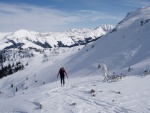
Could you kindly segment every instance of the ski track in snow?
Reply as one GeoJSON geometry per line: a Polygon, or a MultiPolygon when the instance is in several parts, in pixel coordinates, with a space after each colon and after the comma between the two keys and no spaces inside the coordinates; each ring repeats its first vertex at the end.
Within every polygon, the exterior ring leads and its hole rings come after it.
{"type": "Polygon", "coordinates": [[[148,101],[150,97],[148,96],[150,92],[149,88],[147,84],[150,77],[148,76],[142,78],[140,77],[126,77],[121,80],[122,81],[114,82],[104,82],[102,81],[102,77],[92,75],[87,77],[77,78],[66,80],[66,86],[62,87],[60,85],[60,81],[58,81],[41,86],[40,87],[27,90],[18,92],[15,95],[9,94],[1,96],[1,101],[4,97],[6,102],[4,102],[0,101],[1,105],[0,109],[0,113],[141,113],[141,112],[145,113],[149,113],[150,111],[149,106],[150,108],[150,101],[148,101]],[[92,96],[90,92],[93,88],[96,92],[96,96],[92,96]],[[142,87],[142,86],[146,86],[147,87],[142,87]],[[136,89],[141,89],[141,92],[140,90],[136,89]],[[19,103],[23,103],[23,105],[21,104],[19,103]]]}
{"type": "MultiPolygon", "coordinates": [[[[95,80],[89,81],[89,79],[87,83],[87,80],[85,83],[85,81],[78,84],[74,83],[74,84],[62,87],[57,87],[48,91],[42,92],[43,98],[40,97],[40,100],[39,98],[35,98],[34,100],[38,100],[41,102],[35,102],[37,103],[41,103],[43,107],[43,108],[41,111],[41,113],[49,113],[49,109],[51,109],[51,112],[56,113],[62,112],[65,113],[92,113],[90,112],[97,113],[125,113],[136,112],[122,106],[121,103],[119,104],[116,103],[111,100],[109,102],[107,101],[101,100],[102,98],[99,94],[104,92],[97,91],[98,95],[97,93],[96,97],[92,97],[90,93],[90,87],[95,87],[93,86],[99,84],[98,81],[99,80],[95,80]],[[76,103],[76,105],[72,107],[72,103],[76,103]],[[87,88],[89,89],[86,89],[87,88]]],[[[118,95],[115,91],[111,93],[117,95],[118,95]]],[[[111,96],[108,94],[104,96],[111,96]]],[[[131,102],[128,103],[132,103],[132,100],[131,102]]]]}

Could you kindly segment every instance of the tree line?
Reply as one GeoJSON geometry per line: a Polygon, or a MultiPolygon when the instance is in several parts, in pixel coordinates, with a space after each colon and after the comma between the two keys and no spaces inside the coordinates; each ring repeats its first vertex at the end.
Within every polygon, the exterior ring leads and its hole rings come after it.
{"type": "Polygon", "coordinates": [[[19,62],[14,63],[16,64],[13,63],[12,65],[8,64],[7,66],[2,66],[0,70],[0,78],[2,78],[6,76],[10,75],[20,70],[23,70],[24,69],[24,65],[19,61],[19,62]]]}

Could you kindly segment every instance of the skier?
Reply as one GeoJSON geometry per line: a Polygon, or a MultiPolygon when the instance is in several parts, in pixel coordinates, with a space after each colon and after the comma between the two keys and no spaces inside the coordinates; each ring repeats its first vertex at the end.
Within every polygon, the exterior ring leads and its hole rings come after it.
{"type": "Polygon", "coordinates": [[[68,76],[64,68],[65,67],[61,67],[58,73],[57,77],[58,77],[60,73],[61,85],[62,87],[65,83],[65,74],[68,79],[68,76]]]}
{"type": "Polygon", "coordinates": [[[105,64],[103,64],[103,68],[102,68],[104,79],[104,81],[108,81],[108,73],[107,68],[105,64]]]}

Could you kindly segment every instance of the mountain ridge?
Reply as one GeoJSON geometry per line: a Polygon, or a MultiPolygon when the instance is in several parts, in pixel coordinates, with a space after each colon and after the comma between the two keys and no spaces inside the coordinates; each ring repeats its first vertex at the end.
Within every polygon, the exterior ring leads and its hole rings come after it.
{"type": "Polygon", "coordinates": [[[35,48],[40,49],[44,48],[61,47],[70,47],[78,45],[83,45],[90,42],[95,40],[104,35],[114,27],[111,25],[103,25],[99,27],[98,27],[95,29],[85,29],[87,28],[79,29],[71,29],[70,31],[60,32],[40,32],[30,31],[23,29],[21,29],[15,32],[10,33],[0,34],[1,38],[1,41],[3,38],[3,42],[8,43],[4,45],[5,44],[1,42],[0,41],[1,45],[0,47],[4,49],[5,48],[17,48],[19,47],[15,45],[19,45],[21,44],[20,48],[35,48]]]}

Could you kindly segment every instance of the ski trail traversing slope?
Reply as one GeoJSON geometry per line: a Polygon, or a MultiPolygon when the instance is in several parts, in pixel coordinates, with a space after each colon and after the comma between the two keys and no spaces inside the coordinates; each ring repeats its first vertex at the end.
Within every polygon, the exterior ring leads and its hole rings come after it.
{"type": "MultiPolygon", "coordinates": [[[[91,96],[90,92],[90,88],[94,88],[94,84],[95,85],[99,84],[97,78],[96,80],[88,81],[81,82],[77,84],[75,83],[69,86],[61,87],[57,87],[44,93],[43,92],[43,97],[47,97],[44,99],[44,98],[39,101],[41,101],[40,103],[44,106],[43,111],[45,113],[47,112],[48,113],[48,109],[51,109],[51,112],[56,113],[62,112],[67,113],[87,113],[96,112],[94,113],[100,112],[104,112],[108,113],[109,112],[113,113],[120,112],[125,112],[127,113],[131,111],[132,110],[122,107],[124,106],[119,106],[116,104],[115,103],[102,100],[101,94],[99,94],[104,92],[97,91],[97,93],[96,97],[91,96]],[[74,103],[77,105],[72,105],[74,103]],[[88,83],[85,83],[86,82],[88,83]]],[[[105,96],[107,96],[106,94],[105,96]]]]}
{"type": "Polygon", "coordinates": [[[11,95],[1,95],[0,108],[0,112],[3,113],[59,113],[135,113],[140,112],[149,113],[150,103],[150,96],[149,98],[150,91],[149,82],[150,76],[140,77],[128,76],[117,82],[103,82],[103,77],[99,75],[91,75],[93,76],[88,76],[80,78],[74,78],[66,80],[66,83],[64,87],[61,87],[59,81],[55,82],[44,85],[37,88],[34,88],[22,91],[18,91],[15,95],[9,94],[11,95]],[[95,90],[95,95],[94,97],[91,93],[91,89],[95,90]]]}

